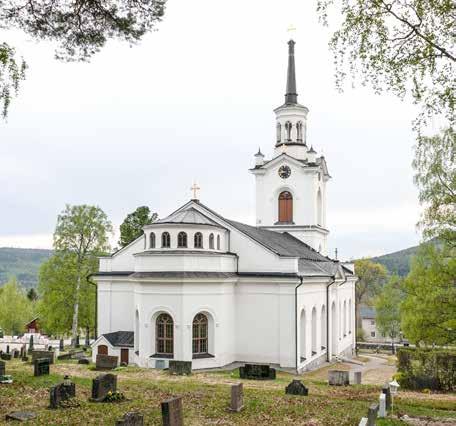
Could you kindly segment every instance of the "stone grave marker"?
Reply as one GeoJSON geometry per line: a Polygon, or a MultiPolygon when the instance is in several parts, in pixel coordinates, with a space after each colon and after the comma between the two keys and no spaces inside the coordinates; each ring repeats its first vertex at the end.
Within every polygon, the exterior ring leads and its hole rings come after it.
{"type": "Polygon", "coordinates": [[[80,346],[80,339],[78,334],[76,337],[75,348],[79,348],[80,346]]]}
{"type": "Polygon", "coordinates": [[[59,341],[59,350],[63,352],[64,350],[64,341],[65,340],[61,339],[59,341]]]}
{"type": "Polygon", "coordinates": [[[29,343],[29,347],[28,352],[30,355],[34,349],[34,342],[33,335],[31,335],[30,338],[29,343]]]}
{"type": "Polygon", "coordinates": [[[177,398],[172,398],[165,401],[161,403],[163,426],[183,426],[182,397],[175,397],[177,398]]]}
{"type": "Polygon", "coordinates": [[[30,358],[26,355],[25,355],[20,359],[24,362],[27,362],[29,359],[30,358]]]}
{"type": "Polygon", "coordinates": [[[238,383],[231,386],[231,395],[230,410],[232,411],[239,412],[243,409],[244,405],[243,390],[243,385],[242,383],[238,383]]]}
{"type": "Polygon", "coordinates": [[[354,374],[354,384],[361,384],[362,376],[362,372],[360,371],[355,371],[354,374]]]}
{"type": "Polygon", "coordinates": [[[374,426],[376,425],[376,421],[379,408],[379,405],[377,404],[372,404],[369,408],[368,413],[368,417],[367,426],[374,426]]]}
{"type": "Polygon", "coordinates": [[[111,370],[117,367],[118,365],[118,356],[111,356],[107,355],[97,354],[96,359],[96,368],[99,369],[111,370]]]}
{"type": "Polygon", "coordinates": [[[10,352],[10,347],[8,344],[6,347],[6,353],[9,354],[10,352]]]}
{"type": "Polygon", "coordinates": [[[44,358],[48,359],[50,364],[53,364],[54,362],[54,355],[55,355],[53,351],[46,350],[34,350],[31,352],[32,356],[32,363],[34,363],[36,359],[40,359],[44,358]]]}
{"type": "Polygon", "coordinates": [[[192,362],[190,361],[182,361],[170,360],[169,363],[169,372],[170,374],[179,375],[191,375],[192,371],[192,362]]]}
{"type": "Polygon", "coordinates": [[[36,415],[34,412],[24,411],[15,411],[17,412],[13,412],[6,415],[6,420],[10,420],[25,421],[30,420],[36,417],[36,415]]]}
{"type": "Polygon", "coordinates": [[[2,353],[1,355],[1,359],[4,360],[11,360],[11,354],[7,353],[2,353]]]}
{"type": "Polygon", "coordinates": [[[304,384],[299,380],[293,379],[292,381],[285,389],[286,394],[295,395],[308,396],[308,388],[306,388],[304,384]]]}
{"type": "Polygon", "coordinates": [[[368,418],[364,417],[362,418],[361,419],[358,426],[367,426],[368,418]]]}
{"type": "Polygon", "coordinates": [[[388,384],[385,384],[382,388],[382,394],[383,392],[386,396],[386,411],[389,411],[391,408],[391,392],[388,384]]]}
{"type": "Polygon", "coordinates": [[[123,417],[123,418],[116,421],[116,426],[143,426],[144,422],[144,415],[138,412],[127,412],[123,417]]]}
{"type": "Polygon", "coordinates": [[[0,376],[5,375],[6,371],[6,363],[4,361],[0,361],[0,376]]]}
{"type": "Polygon", "coordinates": [[[34,360],[34,376],[48,375],[50,370],[50,364],[49,359],[45,358],[41,358],[34,360]]]}
{"type": "Polygon", "coordinates": [[[91,400],[95,402],[102,402],[106,397],[109,391],[113,393],[117,391],[117,376],[113,374],[107,373],[109,374],[102,374],[98,376],[92,380],[92,393],[91,400]]]}
{"type": "Polygon", "coordinates": [[[329,370],[328,375],[328,381],[329,385],[343,386],[348,385],[349,385],[349,372],[347,371],[335,370],[329,370]]]}
{"type": "Polygon", "coordinates": [[[378,417],[382,418],[386,417],[386,395],[383,393],[381,393],[379,399],[379,408],[378,417]]]}
{"type": "Polygon", "coordinates": [[[267,379],[274,380],[276,377],[276,370],[268,365],[252,364],[245,364],[245,366],[239,368],[240,378],[244,379],[261,380],[269,380],[267,379]]]}
{"type": "Polygon", "coordinates": [[[50,388],[50,408],[55,409],[60,407],[60,403],[67,400],[76,397],[76,388],[75,383],[61,383],[50,388]]]}
{"type": "Polygon", "coordinates": [[[19,350],[15,349],[12,351],[13,358],[19,358],[19,350]]]}
{"type": "Polygon", "coordinates": [[[90,364],[90,362],[88,358],[82,358],[78,359],[78,364],[82,364],[86,365],[90,364]]]}

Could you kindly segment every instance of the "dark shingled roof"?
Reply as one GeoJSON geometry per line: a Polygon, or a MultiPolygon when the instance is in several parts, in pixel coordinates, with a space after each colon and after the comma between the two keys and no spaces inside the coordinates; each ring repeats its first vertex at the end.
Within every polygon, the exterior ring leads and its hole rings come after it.
{"type": "Polygon", "coordinates": [[[104,336],[112,346],[121,347],[133,347],[134,343],[134,332],[130,331],[117,331],[115,332],[114,332],[103,334],[103,338],[104,336]]]}

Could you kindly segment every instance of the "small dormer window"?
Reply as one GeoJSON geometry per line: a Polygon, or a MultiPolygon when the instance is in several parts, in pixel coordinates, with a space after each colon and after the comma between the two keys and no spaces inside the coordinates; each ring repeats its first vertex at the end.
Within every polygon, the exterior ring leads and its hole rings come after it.
{"type": "Polygon", "coordinates": [[[209,237],[209,248],[213,250],[214,248],[214,235],[212,232],[209,237]]]}
{"type": "Polygon", "coordinates": [[[151,233],[149,239],[149,248],[153,249],[154,247],[155,249],[156,243],[155,234],[153,233],[151,233]]]}
{"type": "Polygon", "coordinates": [[[180,232],[178,235],[178,247],[181,248],[186,248],[187,246],[187,234],[184,232],[180,232]]]}
{"type": "Polygon", "coordinates": [[[203,248],[203,236],[201,232],[196,232],[194,236],[194,248],[203,248]]]}
{"type": "Polygon", "coordinates": [[[287,141],[291,141],[291,139],[292,123],[289,121],[288,120],[285,124],[286,137],[287,141]]]}
{"type": "Polygon", "coordinates": [[[162,247],[165,248],[170,248],[170,234],[167,232],[163,232],[162,235],[162,247]]]}

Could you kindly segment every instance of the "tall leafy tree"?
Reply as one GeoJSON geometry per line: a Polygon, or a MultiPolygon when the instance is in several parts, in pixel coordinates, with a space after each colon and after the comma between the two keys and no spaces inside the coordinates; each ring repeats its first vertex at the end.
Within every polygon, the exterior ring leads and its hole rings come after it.
{"type": "Polygon", "coordinates": [[[128,215],[120,226],[120,239],[118,243],[120,247],[124,247],[137,238],[143,233],[142,229],[144,225],[150,224],[156,220],[158,216],[157,213],[151,213],[150,208],[146,206],[140,206],[133,212],[128,215]]]}
{"type": "MultiPolygon", "coordinates": [[[[87,61],[97,52],[101,50],[109,39],[117,39],[124,40],[131,44],[138,42],[146,33],[151,31],[164,15],[165,5],[165,0],[115,0],[95,1],[73,0],[64,1],[60,0],[29,0],[25,2],[19,2],[15,0],[0,1],[0,29],[19,29],[29,36],[37,40],[49,40],[57,43],[56,58],[65,61],[87,61]]],[[[0,104],[3,104],[3,112],[5,116],[14,90],[17,90],[19,81],[24,78],[25,70],[25,63],[20,59],[16,58],[14,48],[5,43],[0,43],[0,104]]]]}
{"type": "Polygon", "coordinates": [[[377,94],[385,90],[395,94],[402,98],[407,95],[411,96],[414,102],[422,107],[422,112],[414,123],[419,127],[427,121],[428,116],[444,116],[450,126],[454,126],[456,118],[455,110],[456,57],[455,28],[456,3],[452,0],[318,0],[318,12],[324,24],[328,24],[328,17],[334,12],[340,22],[330,41],[336,64],[336,83],[341,89],[348,74],[354,80],[360,78],[362,85],[371,85],[377,94]]]}
{"type": "Polygon", "coordinates": [[[6,334],[16,335],[24,331],[25,323],[30,320],[33,315],[33,307],[20,285],[14,277],[4,285],[0,294],[0,326],[6,334]]]}
{"type": "Polygon", "coordinates": [[[54,248],[57,254],[71,254],[75,256],[75,286],[72,300],[73,304],[72,327],[72,344],[74,347],[80,326],[79,319],[79,311],[81,296],[81,286],[88,273],[88,269],[94,258],[109,251],[109,236],[112,232],[112,226],[105,213],[99,207],[86,205],[81,205],[73,206],[67,205],[64,211],[58,216],[56,228],[54,234],[54,248]]]}
{"type": "Polygon", "coordinates": [[[454,249],[444,245],[439,247],[433,244],[424,244],[421,248],[419,253],[413,261],[410,273],[404,282],[403,289],[406,296],[401,306],[402,320],[402,328],[406,336],[416,343],[449,345],[456,343],[456,258],[454,249]]]}
{"type": "Polygon", "coordinates": [[[27,292],[27,298],[32,302],[36,301],[38,299],[38,295],[35,289],[34,288],[30,288],[27,292]]]}

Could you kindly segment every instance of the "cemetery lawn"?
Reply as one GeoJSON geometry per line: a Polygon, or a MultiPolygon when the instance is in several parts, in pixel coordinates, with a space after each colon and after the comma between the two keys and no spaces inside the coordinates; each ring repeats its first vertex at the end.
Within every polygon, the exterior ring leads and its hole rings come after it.
{"type": "MultiPolygon", "coordinates": [[[[91,380],[101,373],[71,361],[60,362],[51,366],[50,376],[33,377],[33,365],[17,360],[6,362],[6,374],[13,375],[14,383],[10,385],[0,385],[0,423],[4,423],[5,415],[13,411],[25,410],[34,412],[38,415],[28,425],[111,425],[126,412],[136,410],[144,414],[145,425],[161,425],[161,415],[160,402],[174,396],[183,396],[185,425],[295,425],[350,426],[357,425],[362,416],[366,416],[369,405],[377,401],[381,386],[365,385],[342,387],[331,387],[309,375],[299,377],[309,389],[309,397],[285,396],[284,388],[294,376],[279,371],[276,381],[261,381],[239,380],[238,371],[231,372],[195,373],[189,377],[169,376],[166,371],[146,370],[133,367],[119,368],[113,373],[118,375],[118,390],[124,393],[128,400],[118,403],[96,403],[88,402],[91,392],[91,380]],[[65,373],[76,383],[76,394],[80,407],[54,410],[48,409],[50,386],[62,382],[65,373]],[[244,382],[244,410],[238,414],[227,410],[230,397],[230,385],[240,381],[244,382]]],[[[395,411],[412,416],[453,419],[456,425],[456,394],[424,394],[404,391],[395,400],[395,411]]],[[[399,420],[385,419],[378,421],[377,425],[399,425],[406,424],[399,420]]]]}

